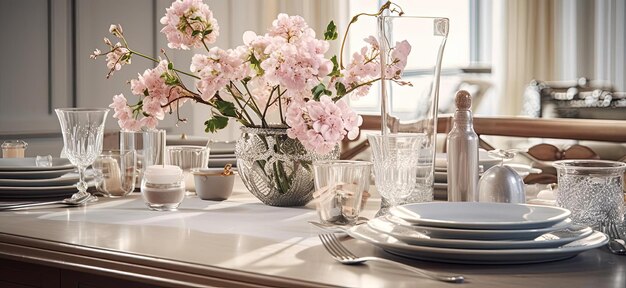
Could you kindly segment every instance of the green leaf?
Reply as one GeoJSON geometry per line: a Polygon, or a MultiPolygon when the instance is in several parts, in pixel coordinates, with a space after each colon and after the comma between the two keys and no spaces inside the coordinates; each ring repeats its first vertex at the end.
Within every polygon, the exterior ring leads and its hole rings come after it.
{"type": "Polygon", "coordinates": [[[164,74],[165,78],[165,84],[171,86],[173,86],[179,84],[179,80],[175,77],[166,73],[164,74]]]}
{"type": "Polygon", "coordinates": [[[324,34],[324,40],[333,40],[337,39],[338,34],[336,30],[337,27],[336,26],[332,20],[327,26],[326,30],[324,34]]]}
{"type": "Polygon", "coordinates": [[[318,85],[311,89],[312,94],[315,101],[319,101],[320,98],[326,89],[325,85],[322,83],[318,84],[318,85]]]}
{"type": "Polygon", "coordinates": [[[336,82],[335,85],[335,87],[337,94],[338,97],[342,97],[347,94],[345,93],[347,92],[346,88],[344,84],[340,82],[336,82]]]}
{"type": "Polygon", "coordinates": [[[173,70],[173,63],[169,62],[168,65],[168,70],[173,70]]]}
{"type": "Polygon", "coordinates": [[[209,119],[210,120],[205,121],[205,132],[209,132],[213,133],[226,127],[228,123],[228,118],[223,116],[218,115],[214,115],[213,118],[209,119]]]}
{"type": "Polygon", "coordinates": [[[235,117],[237,116],[236,109],[234,104],[230,102],[222,100],[216,100],[216,107],[220,113],[224,116],[231,117],[235,117]]]}
{"type": "Polygon", "coordinates": [[[248,59],[250,62],[251,68],[256,71],[258,75],[262,75],[264,72],[264,71],[261,67],[261,61],[257,59],[254,53],[250,53],[249,59],[248,59]]]}
{"type": "Polygon", "coordinates": [[[337,56],[335,54],[331,59],[332,64],[333,62],[333,67],[332,71],[327,75],[330,77],[338,77],[342,74],[340,74],[339,65],[337,60],[337,56]]]}
{"type": "Polygon", "coordinates": [[[193,29],[192,34],[191,36],[193,37],[198,35],[202,33],[202,31],[198,30],[194,30],[193,29]]]}

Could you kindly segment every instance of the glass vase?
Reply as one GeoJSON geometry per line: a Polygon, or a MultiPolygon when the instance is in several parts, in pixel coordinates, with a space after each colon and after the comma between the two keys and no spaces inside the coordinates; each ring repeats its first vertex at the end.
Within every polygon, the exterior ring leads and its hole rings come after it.
{"type": "MultiPolygon", "coordinates": [[[[429,189],[424,193],[421,188],[419,193],[410,193],[399,199],[394,199],[394,205],[427,201],[433,199],[434,169],[434,162],[436,150],[436,142],[440,76],[443,53],[448,35],[449,19],[436,17],[388,16],[378,16],[378,31],[381,53],[381,105],[382,125],[381,129],[383,146],[393,139],[384,139],[388,135],[402,133],[409,133],[421,139],[419,150],[419,166],[429,168],[420,172],[419,186],[429,189]],[[411,47],[401,79],[393,79],[393,75],[386,75],[387,65],[395,65],[393,60],[394,47],[401,41],[407,41],[411,47]],[[425,197],[425,193],[431,196],[425,197]]],[[[403,155],[392,155],[388,151],[378,157],[380,161],[386,161],[385,157],[397,158],[403,155]]],[[[385,213],[389,205],[389,201],[383,197],[381,213],[385,213]]],[[[380,192],[385,195],[385,190],[380,192]]],[[[393,190],[388,193],[393,194],[393,190]]]]}
{"type": "Polygon", "coordinates": [[[237,166],[239,174],[248,190],[266,205],[277,206],[303,206],[313,199],[314,183],[314,176],[312,168],[312,161],[339,159],[339,145],[330,153],[325,155],[314,153],[308,150],[296,139],[289,138],[285,128],[258,128],[242,127],[242,135],[236,144],[235,152],[237,157],[237,166]]]}

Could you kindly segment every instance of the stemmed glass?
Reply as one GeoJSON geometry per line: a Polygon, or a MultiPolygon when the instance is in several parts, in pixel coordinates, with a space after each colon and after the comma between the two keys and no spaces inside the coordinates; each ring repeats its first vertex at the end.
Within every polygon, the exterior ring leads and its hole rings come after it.
{"type": "Polygon", "coordinates": [[[61,126],[64,143],[64,149],[66,156],[72,164],[77,166],[79,174],[79,181],[76,186],[79,191],[72,196],[72,199],[80,198],[88,195],[87,191],[88,186],[84,179],[85,169],[92,164],[102,151],[103,141],[103,134],[105,119],[110,109],[100,108],[91,109],[83,108],[62,108],[55,110],[61,126]]]}

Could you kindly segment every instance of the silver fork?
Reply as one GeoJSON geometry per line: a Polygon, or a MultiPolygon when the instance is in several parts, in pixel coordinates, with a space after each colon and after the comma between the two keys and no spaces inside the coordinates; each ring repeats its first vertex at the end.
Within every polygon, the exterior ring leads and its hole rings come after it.
{"type": "Polygon", "coordinates": [[[362,257],[358,257],[353,254],[342,244],[339,241],[334,234],[320,234],[319,237],[324,246],[334,259],[343,264],[352,265],[357,264],[361,264],[367,261],[376,261],[394,265],[419,274],[435,280],[454,283],[462,283],[464,280],[464,276],[458,275],[454,275],[450,276],[446,275],[441,275],[390,260],[382,258],[370,256],[362,257]]]}
{"type": "Polygon", "coordinates": [[[626,255],[626,242],[621,238],[616,224],[612,223],[605,224],[604,223],[602,227],[604,233],[608,235],[609,241],[607,245],[609,249],[613,254],[622,255],[626,255]]]}

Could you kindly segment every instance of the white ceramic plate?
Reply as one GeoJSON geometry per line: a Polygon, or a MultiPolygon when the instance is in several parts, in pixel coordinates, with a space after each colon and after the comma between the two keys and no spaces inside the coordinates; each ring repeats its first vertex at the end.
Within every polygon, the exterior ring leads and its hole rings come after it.
{"type": "Polygon", "coordinates": [[[235,148],[235,141],[218,141],[216,142],[210,142],[208,145],[210,149],[210,157],[220,154],[234,154],[235,148]]]}
{"type": "Polygon", "coordinates": [[[67,185],[69,186],[39,187],[14,187],[0,186],[0,199],[22,199],[45,198],[51,198],[66,197],[78,192],[77,188],[73,185],[67,185]]]}
{"type": "MultiPolygon", "coordinates": [[[[500,163],[500,159],[495,159],[489,156],[487,151],[483,150],[479,150],[479,165],[483,165],[483,170],[485,171],[489,168],[500,163]]],[[[435,170],[447,170],[447,153],[436,153],[435,162],[435,170]]]]}
{"type": "Polygon", "coordinates": [[[567,228],[548,233],[531,240],[477,240],[455,239],[446,239],[431,237],[414,229],[388,221],[386,217],[382,216],[368,221],[368,225],[375,230],[381,232],[388,234],[408,244],[433,247],[452,248],[475,249],[517,249],[540,248],[552,248],[561,246],[587,236],[593,231],[590,227],[577,225],[573,225],[567,228]]]}
{"type": "Polygon", "coordinates": [[[65,186],[75,184],[78,182],[79,178],[77,174],[67,174],[56,178],[46,179],[0,179],[0,186],[25,187],[53,186],[65,186]]]}
{"type": "Polygon", "coordinates": [[[0,186],[0,193],[5,194],[3,195],[14,194],[19,195],[25,193],[38,193],[66,191],[77,191],[76,185],[67,185],[65,186],[52,186],[30,187],[18,187],[4,186],[0,186]]]}
{"type": "Polygon", "coordinates": [[[471,229],[529,229],[549,227],[565,219],[570,215],[570,211],[564,208],[524,204],[498,203],[470,202],[426,202],[424,203],[414,203],[393,207],[389,210],[391,214],[413,224],[424,226],[471,229]]]}
{"type": "Polygon", "coordinates": [[[208,167],[215,168],[221,167],[223,168],[226,164],[230,164],[234,167],[238,166],[237,165],[237,159],[234,155],[230,154],[225,154],[224,156],[229,156],[227,157],[215,157],[217,156],[221,156],[223,155],[210,155],[208,163],[208,167]]]}
{"type": "Polygon", "coordinates": [[[433,238],[454,239],[477,240],[532,240],[544,234],[554,231],[568,228],[572,223],[569,218],[552,226],[538,229],[495,230],[469,229],[463,229],[436,227],[414,225],[399,218],[394,216],[388,215],[387,220],[397,225],[401,225],[405,228],[412,229],[418,232],[433,238]]]}
{"type": "Polygon", "coordinates": [[[57,178],[61,176],[74,171],[74,167],[69,169],[65,169],[44,171],[0,171],[0,179],[46,179],[57,178]]]}
{"type": "Polygon", "coordinates": [[[62,158],[52,158],[52,166],[46,167],[36,166],[36,158],[30,158],[0,158],[0,171],[12,172],[23,171],[40,171],[61,170],[65,170],[75,168],[68,159],[62,158]]]}
{"type": "Polygon", "coordinates": [[[447,183],[447,171],[434,171],[434,179],[435,183],[447,183]]]}
{"type": "Polygon", "coordinates": [[[537,168],[534,168],[530,166],[525,164],[511,163],[504,164],[510,167],[518,173],[521,177],[525,177],[529,175],[530,174],[537,174],[542,172],[542,170],[537,168]]]}
{"type": "Polygon", "coordinates": [[[359,225],[349,229],[346,233],[355,238],[370,243],[379,247],[390,253],[415,259],[441,262],[471,264],[514,264],[535,263],[559,260],[570,258],[575,256],[582,252],[605,245],[608,241],[607,237],[601,232],[594,231],[589,235],[581,239],[556,248],[507,249],[490,250],[484,249],[461,249],[430,247],[407,244],[387,234],[376,231],[371,228],[367,225],[359,225]]]}

